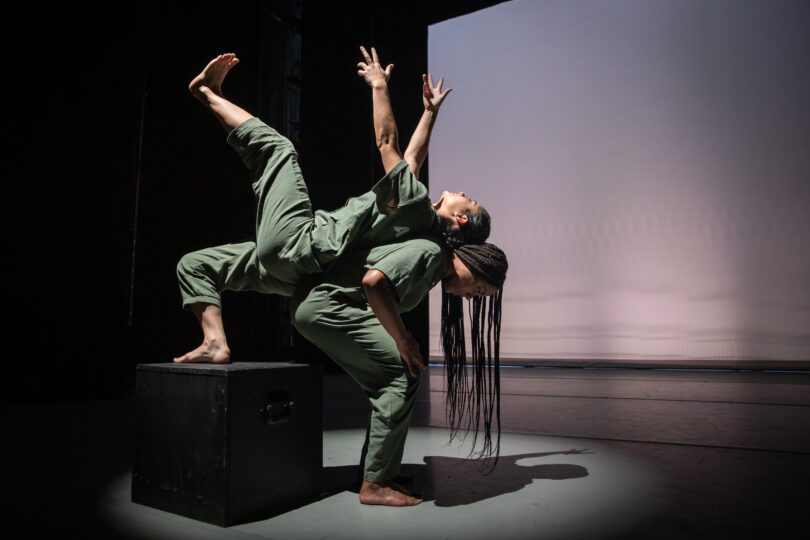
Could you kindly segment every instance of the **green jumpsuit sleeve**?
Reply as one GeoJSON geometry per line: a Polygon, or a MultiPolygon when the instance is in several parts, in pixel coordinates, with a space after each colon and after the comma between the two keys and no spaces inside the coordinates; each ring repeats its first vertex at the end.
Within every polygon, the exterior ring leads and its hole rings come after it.
{"type": "Polygon", "coordinates": [[[390,280],[397,294],[400,311],[404,312],[414,308],[444,276],[447,272],[447,258],[442,254],[443,249],[439,243],[430,239],[422,238],[403,242],[395,249],[376,261],[367,261],[365,266],[367,270],[375,269],[380,271],[390,280]]]}
{"type": "Polygon", "coordinates": [[[440,219],[430,200],[427,188],[411,173],[408,161],[402,160],[385,175],[372,189],[370,193],[375,197],[375,203],[371,213],[369,225],[353,244],[361,249],[402,241],[407,238],[439,233],[440,229],[440,219]]]}
{"type": "Polygon", "coordinates": [[[383,214],[389,214],[397,208],[428,198],[428,191],[425,185],[416,178],[411,171],[408,162],[403,159],[388,172],[371,190],[376,196],[377,210],[383,214]]]}

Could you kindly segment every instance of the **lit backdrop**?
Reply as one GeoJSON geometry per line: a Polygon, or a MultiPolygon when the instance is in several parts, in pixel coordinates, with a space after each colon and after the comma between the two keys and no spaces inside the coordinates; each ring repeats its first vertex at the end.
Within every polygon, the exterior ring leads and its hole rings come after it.
{"type": "MultiPolygon", "coordinates": [[[[501,357],[547,359],[721,359],[810,360],[810,34],[810,3],[802,1],[630,0],[557,1],[521,0],[502,4],[429,27],[429,67],[436,80],[442,75],[453,90],[441,110],[432,140],[429,164],[432,200],[444,190],[464,191],[487,207],[493,216],[492,241],[506,250],[510,265],[504,300],[501,357]]],[[[431,355],[439,355],[439,290],[431,292],[431,355]]]]}

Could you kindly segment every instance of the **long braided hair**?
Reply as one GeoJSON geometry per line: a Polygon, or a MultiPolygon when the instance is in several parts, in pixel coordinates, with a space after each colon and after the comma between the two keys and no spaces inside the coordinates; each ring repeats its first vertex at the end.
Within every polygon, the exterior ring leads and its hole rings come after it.
{"type": "Polygon", "coordinates": [[[472,352],[471,377],[468,377],[462,298],[447,293],[442,283],[442,303],[441,336],[447,381],[446,412],[451,431],[450,441],[454,439],[463,425],[467,434],[472,428],[474,435],[472,448],[467,458],[483,459],[482,472],[492,463],[486,474],[490,474],[498,462],[500,442],[500,399],[499,354],[502,294],[508,263],[504,252],[493,243],[465,245],[457,248],[453,251],[470,271],[497,289],[496,293],[489,297],[474,297],[469,303],[469,312],[472,352]],[[482,450],[475,452],[482,420],[484,429],[482,450]],[[492,440],[493,415],[497,425],[497,438],[494,447],[492,440]]]}

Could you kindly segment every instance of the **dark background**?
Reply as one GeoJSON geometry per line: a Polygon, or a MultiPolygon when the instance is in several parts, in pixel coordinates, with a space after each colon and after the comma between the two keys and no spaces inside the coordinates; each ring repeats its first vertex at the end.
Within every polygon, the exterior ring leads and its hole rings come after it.
{"type": "MultiPolygon", "coordinates": [[[[217,53],[236,52],[241,62],[224,82],[225,97],[272,122],[275,86],[288,42],[280,34],[285,31],[301,34],[300,98],[299,153],[314,207],[330,210],[368,189],[383,173],[373,138],[370,92],[356,73],[360,44],[377,46],[382,62],[396,64],[389,88],[403,147],[421,115],[420,78],[427,66],[427,25],[498,3],[478,0],[462,2],[314,2],[254,1],[220,7],[143,2],[108,11],[73,5],[19,4],[6,9],[1,25],[5,55],[3,143],[3,173],[6,284],[8,291],[4,401],[117,398],[132,394],[137,363],[167,362],[199,345],[201,337],[195,317],[183,311],[174,268],[185,252],[253,237],[255,206],[246,171],[225,140],[225,132],[187,90],[188,83],[217,53]]],[[[300,361],[326,361],[322,355],[300,337],[292,341],[283,334],[284,304],[280,299],[249,293],[224,295],[224,319],[234,361],[268,361],[293,355],[300,361]]],[[[427,352],[427,301],[405,320],[427,352]]]]}

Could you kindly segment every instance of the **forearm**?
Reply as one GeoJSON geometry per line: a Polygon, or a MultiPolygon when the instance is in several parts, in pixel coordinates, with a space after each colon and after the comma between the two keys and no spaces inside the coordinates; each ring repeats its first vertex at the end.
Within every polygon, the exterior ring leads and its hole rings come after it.
{"type": "Polygon", "coordinates": [[[403,322],[399,313],[395,291],[387,278],[378,281],[376,284],[363,284],[365,295],[369,305],[385,330],[389,333],[395,341],[399,342],[407,338],[408,334],[403,322]]]}
{"type": "Polygon", "coordinates": [[[409,163],[411,167],[411,171],[417,176],[419,170],[427,157],[430,139],[437,115],[438,110],[432,110],[426,108],[409,142],[409,144],[405,152],[405,158],[409,163]]]}
{"type": "Polygon", "coordinates": [[[407,366],[408,371],[412,377],[417,377],[419,369],[423,370],[427,367],[423,361],[419,349],[419,345],[406,329],[399,313],[397,301],[397,294],[392,283],[382,271],[375,269],[367,271],[363,278],[362,284],[368,304],[371,308],[383,327],[395,341],[397,350],[407,366]]]}
{"type": "Polygon", "coordinates": [[[376,139],[378,147],[385,145],[396,145],[398,137],[397,129],[390,101],[387,84],[385,81],[376,83],[372,87],[373,117],[376,139]]]}
{"type": "Polygon", "coordinates": [[[372,85],[373,112],[376,141],[381,157],[385,173],[387,173],[402,160],[402,155],[399,147],[397,127],[394,118],[389,99],[387,84],[383,82],[372,85]]]}

